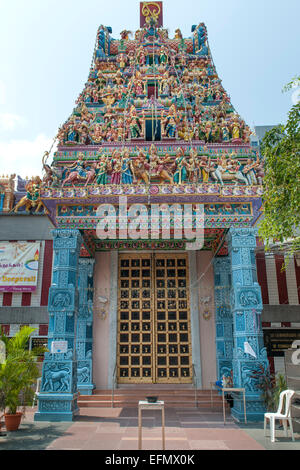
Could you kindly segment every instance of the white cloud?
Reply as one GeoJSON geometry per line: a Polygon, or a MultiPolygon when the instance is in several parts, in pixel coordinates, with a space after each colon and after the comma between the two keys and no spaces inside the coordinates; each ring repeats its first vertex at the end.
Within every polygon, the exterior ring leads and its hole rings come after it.
{"type": "Polygon", "coordinates": [[[0,141],[0,174],[10,175],[13,174],[20,175],[22,178],[40,175],[42,177],[42,158],[45,151],[49,151],[54,139],[41,134],[33,140],[21,140],[0,141]]]}
{"type": "MultiPolygon", "coordinates": [[[[16,129],[16,128],[20,126],[24,127],[27,123],[26,119],[16,114],[8,113],[0,113],[0,131],[12,131],[16,129]]],[[[1,90],[0,93],[1,95],[1,90]]]]}

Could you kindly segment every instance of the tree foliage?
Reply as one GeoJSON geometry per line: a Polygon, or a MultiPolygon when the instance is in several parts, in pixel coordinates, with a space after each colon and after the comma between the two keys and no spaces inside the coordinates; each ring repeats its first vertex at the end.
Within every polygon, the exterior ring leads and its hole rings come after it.
{"type": "MultiPolygon", "coordinates": [[[[288,251],[292,254],[300,248],[300,171],[300,102],[292,107],[288,115],[288,119],[285,125],[279,125],[267,132],[262,142],[261,149],[265,164],[264,190],[263,201],[263,219],[259,227],[259,234],[264,240],[267,250],[272,243],[279,243],[280,247],[289,246],[288,251]],[[287,245],[286,242],[291,242],[287,245]]],[[[291,89],[293,83],[298,83],[298,79],[294,79],[291,83],[286,86],[285,90],[291,89]]]]}

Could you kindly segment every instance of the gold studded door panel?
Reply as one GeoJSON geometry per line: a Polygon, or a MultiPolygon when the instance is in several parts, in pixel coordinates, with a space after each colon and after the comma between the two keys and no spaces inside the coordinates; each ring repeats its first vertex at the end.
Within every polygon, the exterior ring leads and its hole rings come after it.
{"type": "Polygon", "coordinates": [[[186,254],[176,255],[156,254],[155,259],[155,295],[154,316],[156,347],[155,375],[157,383],[190,383],[192,380],[192,364],[190,330],[189,287],[188,259],[186,254]]]}
{"type": "Polygon", "coordinates": [[[119,260],[118,351],[118,383],[190,383],[192,379],[190,328],[189,291],[188,259],[186,254],[155,254],[135,255],[121,254],[119,260]]]}
{"type": "Polygon", "coordinates": [[[151,254],[147,255],[120,255],[119,260],[119,307],[118,330],[118,379],[119,383],[153,383],[153,316],[152,311],[153,307],[152,292],[153,285],[152,276],[152,259],[151,254]]]}

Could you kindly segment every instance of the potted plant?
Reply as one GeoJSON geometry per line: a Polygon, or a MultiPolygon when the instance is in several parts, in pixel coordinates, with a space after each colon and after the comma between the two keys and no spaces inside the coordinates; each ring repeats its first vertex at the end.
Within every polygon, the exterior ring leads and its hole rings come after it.
{"type": "Polygon", "coordinates": [[[0,388],[1,394],[0,405],[4,413],[5,426],[8,431],[13,431],[17,430],[20,424],[22,416],[25,410],[25,406],[31,404],[34,396],[34,385],[40,374],[37,364],[37,357],[41,352],[40,348],[32,351],[28,350],[28,344],[31,334],[36,330],[25,325],[13,338],[9,338],[2,334],[0,338],[4,343],[6,348],[6,358],[0,365],[0,388]],[[18,411],[20,407],[24,407],[22,411],[18,411]]]}
{"type": "Polygon", "coordinates": [[[253,372],[252,377],[256,379],[257,383],[257,388],[261,390],[261,395],[266,406],[267,410],[272,412],[277,411],[281,392],[287,389],[287,385],[285,377],[283,374],[279,373],[276,375],[270,373],[269,369],[264,367],[264,365],[260,364],[257,370],[253,372]]]}
{"type": "Polygon", "coordinates": [[[281,373],[278,373],[276,377],[276,383],[274,389],[274,406],[276,410],[278,409],[280,396],[281,392],[287,390],[287,384],[285,376],[281,373]]]}
{"type": "Polygon", "coordinates": [[[268,411],[275,411],[274,404],[274,397],[275,377],[270,372],[268,367],[263,364],[259,364],[256,370],[253,371],[251,377],[255,379],[257,388],[261,391],[261,396],[266,407],[268,411]]]}

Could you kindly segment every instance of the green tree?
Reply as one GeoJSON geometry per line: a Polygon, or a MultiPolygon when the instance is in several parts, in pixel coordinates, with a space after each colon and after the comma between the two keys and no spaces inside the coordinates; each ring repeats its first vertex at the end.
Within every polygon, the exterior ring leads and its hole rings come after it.
{"type": "MultiPolygon", "coordinates": [[[[267,132],[262,142],[261,148],[261,152],[264,159],[265,167],[263,206],[263,219],[259,226],[259,235],[263,238],[267,251],[272,243],[278,243],[279,247],[291,255],[300,248],[300,169],[300,102],[297,102],[289,111],[287,123],[284,125],[279,125],[267,132]]],[[[285,87],[283,91],[288,91],[296,86],[300,86],[300,77],[294,79],[285,87]]]]}

